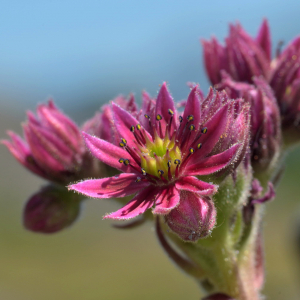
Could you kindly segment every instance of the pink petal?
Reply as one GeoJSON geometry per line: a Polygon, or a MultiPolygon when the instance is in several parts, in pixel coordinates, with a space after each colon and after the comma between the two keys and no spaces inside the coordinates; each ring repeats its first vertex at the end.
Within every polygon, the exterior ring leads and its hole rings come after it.
{"type": "Polygon", "coordinates": [[[158,191],[157,189],[153,189],[152,185],[151,187],[146,188],[144,189],[138,194],[128,203],[125,206],[119,210],[103,217],[103,219],[107,219],[108,218],[113,219],[124,220],[133,218],[143,213],[149,208],[153,207],[155,195],[158,191]]]}
{"type": "MultiPolygon", "coordinates": [[[[207,127],[207,132],[206,134],[202,134],[201,138],[197,141],[197,143],[201,142],[202,143],[202,147],[199,151],[199,155],[200,157],[204,157],[210,153],[213,149],[216,144],[219,140],[221,135],[225,132],[227,123],[228,121],[228,109],[229,105],[227,104],[222,107],[214,114],[212,118],[207,121],[204,125],[204,127],[207,127]]],[[[189,164],[195,163],[194,160],[197,156],[194,156],[190,158],[189,164]]],[[[194,145],[194,148],[196,148],[196,145],[194,145]]]]}
{"type": "Polygon", "coordinates": [[[180,128],[179,135],[181,134],[187,122],[187,117],[193,114],[194,120],[189,123],[190,124],[194,124],[195,126],[195,130],[199,130],[200,122],[200,114],[201,116],[200,108],[201,104],[200,103],[200,98],[199,93],[198,86],[195,86],[190,93],[184,110],[183,119],[182,123],[180,128]]]}
{"type": "Polygon", "coordinates": [[[232,162],[240,149],[241,144],[236,144],[227,150],[219,154],[211,156],[207,158],[201,160],[197,163],[187,166],[185,170],[184,171],[185,174],[192,175],[208,175],[218,171],[224,168],[232,162]]]}
{"type": "Polygon", "coordinates": [[[70,190],[74,190],[83,194],[90,197],[98,198],[102,198],[123,197],[133,194],[139,191],[139,190],[148,186],[150,182],[144,181],[136,182],[137,174],[129,174],[123,173],[113,177],[99,179],[87,180],[71,185],[68,187],[70,190]]]}
{"type": "Polygon", "coordinates": [[[166,214],[168,213],[178,205],[180,200],[179,192],[174,185],[165,188],[159,193],[157,195],[155,201],[156,206],[153,210],[154,215],[155,214],[166,214]]]}
{"type": "Polygon", "coordinates": [[[203,181],[199,180],[195,177],[191,176],[186,176],[181,178],[177,181],[175,185],[178,190],[186,190],[192,192],[194,192],[200,195],[211,195],[215,194],[217,190],[217,186],[212,184],[207,183],[203,181]]]}
{"type": "Polygon", "coordinates": [[[85,139],[86,144],[89,149],[94,156],[104,163],[112,167],[127,173],[134,171],[132,167],[124,165],[124,164],[119,162],[119,158],[129,159],[130,163],[131,164],[138,168],[140,168],[126,151],[121,148],[103,140],[83,132],[83,136],[85,139]]]}
{"type": "Polygon", "coordinates": [[[269,26],[267,19],[264,19],[262,24],[259,30],[256,40],[257,42],[261,47],[265,53],[267,58],[268,58],[269,62],[271,62],[271,38],[269,26]]]}
{"type": "MultiPolygon", "coordinates": [[[[113,103],[112,102],[112,106],[113,110],[117,136],[119,136],[120,142],[122,137],[123,138],[127,141],[127,144],[131,147],[135,147],[135,143],[133,141],[135,140],[133,132],[130,131],[131,126],[137,127],[136,126],[138,123],[139,125],[139,123],[136,118],[135,118],[129,113],[120,107],[113,103]]],[[[150,140],[152,140],[152,139],[149,134],[145,131],[145,132],[150,140]]],[[[134,129],[137,130],[136,128],[134,129]]]]}
{"type": "MultiPolygon", "coordinates": [[[[155,116],[159,114],[162,116],[161,124],[163,132],[165,132],[165,128],[171,117],[171,116],[168,111],[170,108],[174,113],[173,120],[174,122],[176,118],[175,114],[176,112],[174,102],[171,95],[168,90],[167,87],[166,82],[164,82],[161,88],[157,97],[156,107],[155,116]]],[[[174,127],[173,125],[172,127],[171,134],[173,133],[174,127]]],[[[158,122],[155,120],[150,120],[153,122],[158,122]]]]}

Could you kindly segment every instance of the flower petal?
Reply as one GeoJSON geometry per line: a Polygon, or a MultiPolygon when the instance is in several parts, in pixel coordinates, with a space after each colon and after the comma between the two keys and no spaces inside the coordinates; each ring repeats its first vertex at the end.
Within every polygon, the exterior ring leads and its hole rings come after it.
{"type": "Polygon", "coordinates": [[[155,195],[158,191],[157,189],[153,189],[152,185],[151,187],[149,187],[144,189],[122,208],[117,211],[107,215],[102,218],[104,219],[108,219],[106,218],[113,219],[124,220],[133,218],[143,213],[149,208],[153,207],[155,195]]]}
{"type": "Polygon", "coordinates": [[[195,131],[199,131],[200,122],[200,118],[201,114],[200,109],[201,104],[200,103],[199,90],[198,86],[195,86],[190,93],[184,110],[183,116],[183,120],[180,129],[179,134],[180,136],[182,132],[188,120],[187,121],[188,116],[192,115],[194,118],[192,122],[189,124],[194,124],[195,126],[195,131]]]}
{"type": "Polygon", "coordinates": [[[133,172],[133,168],[128,165],[127,166],[124,164],[119,162],[119,158],[129,159],[131,164],[138,168],[135,162],[127,152],[121,148],[103,140],[83,132],[83,136],[85,140],[87,146],[90,150],[93,155],[101,161],[110,166],[117,169],[127,173],[133,172]]]}
{"type": "Polygon", "coordinates": [[[208,175],[218,171],[224,168],[231,163],[234,159],[239,150],[240,150],[241,144],[236,144],[227,150],[219,154],[211,156],[207,158],[201,160],[197,163],[187,166],[185,170],[184,171],[185,174],[192,175],[208,175]]]}
{"type": "Polygon", "coordinates": [[[149,185],[149,181],[144,181],[136,182],[137,174],[129,174],[123,173],[116,176],[107,178],[87,180],[71,185],[67,188],[79,192],[87,196],[97,198],[101,198],[124,197],[133,194],[149,185]]]}
{"type": "Polygon", "coordinates": [[[185,190],[196,193],[200,195],[211,195],[215,194],[217,190],[217,186],[197,179],[196,177],[192,176],[185,176],[178,180],[175,185],[178,190],[185,190]]]}
{"type": "Polygon", "coordinates": [[[156,206],[153,210],[154,215],[155,214],[166,214],[168,213],[178,205],[180,200],[179,192],[174,185],[165,188],[158,194],[157,195],[155,201],[156,206]]]}

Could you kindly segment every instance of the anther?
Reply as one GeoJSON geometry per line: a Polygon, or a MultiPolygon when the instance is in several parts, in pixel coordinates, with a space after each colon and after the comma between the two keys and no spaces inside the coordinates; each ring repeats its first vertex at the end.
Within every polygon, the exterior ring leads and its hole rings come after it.
{"type": "Polygon", "coordinates": [[[139,124],[137,124],[136,127],[137,130],[140,130],[141,129],[141,125],[139,124]]]}
{"type": "Polygon", "coordinates": [[[162,120],[162,116],[159,114],[157,114],[156,119],[158,121],[162,120]]]}
{"type": "Polygon", "coordinates": [[[194,121],[194,116],[193,115],[189,115],[187,118],[188,122],[192,121],[193,119],[194,121]]]}
{"type": "Polygon", "coordinates": [[[197,148],[200,149],[202,148],[202,143],[198,143],[200,144],[197,144],[197,148]]]}
{"type": "Polygon", "coordinates": [[[194,148],[190,147],[192,148],[189,148],[190,155],[191,153],[192,155],[195,151],[194,148]]]}
{"type": "Polygon", "coordinates": [[[148,114],[144,114],[144,117],[148,119],[150,119],[150,116],[148,114]]]}
{"type": "Polygon", "coordinates": [[[126,145],[127,143],[126,139],[122,138],[121,137],[121,141],[126,145]]]}
{"type": "Polygon", "coordinates": [[[182,162],[178,159],[175,159],[174,162],[174,164],[178,165],[182,162]]]}
{"type": "Polygon", "coordinates": [[[205,134],[206,134],[208,129],[206,128],[208,127],[203,127],[201,130],[202,133],[205,134]]]}
{"type": "Polygon", "coordinates": [[[119,161],[119,163],[124,163],[125,159],[124,158],[120,158],[119,161]]]}
{"type": "Polygon", "coordinates": [[[121,142],[118,144],[122,147],[125,147],[127,145],[125,143],[121,142]]]}
{"type": "Polygon", "coordinates": [[[138,176],[135,182],[140,182],[141,180],[140,176],[139,178],[138,176]]]}
{"type": "Polygon", "coordinates": [[[135,128],[133,124],[130,128],[130,131],[133,132],[134,132],[135,128]]]}
{"type": "Polygon", "coordinates": [[[189,127],[190,131],[196,130],[195,129],[195,125],[191,124],[189,127]]]}
{"type": "Polygon", "coordinates": [[[179,118],[180,124],[183,120],[183,117],[181,116],[179,116],[179,118]]]}
{"type": "Polygon", "coordinates": [[[141,171],[144,176],[147,174],[145,170],[142,168],[141,171]]]}
{"type": "Polygon", "coordinates": [[[172,116],[174,115],[174,112],[170,109],[168,109],[168,113],[172,116]]]}
{"type": "Polygon", "coordinates": [[[158,174],[161,175],[165,174],[164,173],[164,171],[162,170],[158,170],[158,174]]]}
{"type": "Polygon", "coordinates": [[[171,166],[171,161],[170,159],[167,163],[168,168],[172,167],[171,166]]]}
{"type": "Polygon", "coordinates": [[[130,161],[127,159],[124,160],[124,165],[126,165],[126,166],[130,164],[130,161]]]}

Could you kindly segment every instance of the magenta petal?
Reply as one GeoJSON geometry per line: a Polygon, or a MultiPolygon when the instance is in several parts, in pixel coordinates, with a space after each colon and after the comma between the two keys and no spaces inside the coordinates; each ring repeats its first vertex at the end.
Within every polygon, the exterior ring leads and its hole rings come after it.
{"type": "Polygon", "coordinates": [[[184,171],[185,174],[192,175],[208,175],[218,171],[224,168],[232,162],[240,149],[241,144],[236,144],[227,150],[219,154],[211,156],[207,158],[201,160],[197,163],[187,166],[185,170],[184,171]]]}
{"type": "MultiPolygon", "coordinates": [[[[133,125],[135,128],[138,123],[139,125],[139,123],[136,118],[135,118],[129,113],[117,105],[113,103],[112,104],[112,105],[114,116],[115,123],[114,123],[116,127],[117,133],[120,139],[123,138],[127,141],[127,143],[130,147],[134,147],[136,146],[134,142],[133,141],[135,140],[133,132],[132,133],[130,129],[133,125]]],[[[145,131],[145,132],[150,140],[152,140],[152,139],[149,134],[145,131]]],[[[136,128],[134,129],[137,130],[136,128]]]]}
{"type": "Polygon", "coordinates": [[[183,120],[180,128],[179,135],[181,134],[187,122],[187,117],[191,115],[195,118],[189,123],[195,125],[195,130],[199,130],[200,122],[200,114],[201,116],[200,108],[201,104],[200,103],[200,99],[198,86],[195,86],[190,93],[187,101],[183,115],[183,120]]]}
{"type": "Polygon", "coordinates": [[[103,140],[83,132],[83,136],[85,139],[86,144],[89,149],[94,156],[104,163],[112,167],[122,171],[128,173],[132,172],[133,170],[129,165],[127,166],[119,162],[119,158],[129,159],[131,164],[139,168],[131,157],[126,151],[121,148],[103,140]]]}
{"type": "Polygon", "coordinates": [[[74,190],[83,194],[90,197],[100,198],[124,197],[135,193],[141,189],[146,187],[150,184],[146,181],[136,182],[137,174],[129,174],[123,173],[116,176],[107,178],[87,180],[71,185],[68,187],[70,190],[74,190]]]}
{"type": "Polygon", "coordinates": [[[155,201],[156,207],[151,211],[155,214],[166,214],[168,213],[178,205],[180,199],[179,192],[174,185],[165,188],[159,193],[157,195],[155,201]]]}
{"type": "MultiPolygon", "coordinates": [[[[202,147],[199,151],[199,157],[203,157],[209,154],[213,149],[216,144],[219,140],[221,136],[225,131],[228,120],[228,109],[229,105],[227,104],[226,104],[215,113],[212,118],[207,121],[204,125],[207,129],[207,133],[202,135],[198,142],[202,142],[202,147]]],[[[198,156],[195,156],[190,159],[189,164],[190,164],[194,163],[194,159],[198,156]]]]}
{"type": "Polygon", "coordinates": [[[181,178],[177,181],[175,185],[178,190],[186,190],[192,192],[194,192],[200,195],[211,195],[215,194],[217,190],[217,186],[197,179],[196,177],[192,176],[186,176],[181,178]]]}
{"type": "Polygon", "coordinates": [[[103,219],[107,219],[108,218],[113,219],[124,220],[133,218],[143,213],[149,208],[153,207],[155,195],[158,191],[157,189],[153,189],[153,187],[148,187],[143,190],[138,194],[129,202],[123,207],[119,210],[103,217],[103,219]]]}
{"type": "Polygon", "coordinates": [[[265,53],[267,58],[268,58],[269,62],[271,62],[271,38],[269,26],[267,19],[264,19],[262,24],[259,30],[256,40],[257,42],[261,47],[265,53]]]}
{"type": "MultiPolygon", "coordinates": [[[[167,87],[166,82],[164,82],[161,88],[157,97],[156,107],[155,116],[159,114],[160,115],[162,116],[161,124],[163,132],[165,131],[166,124],[168,123],[171,117],[171,116],[168,112],[170,108],[174,113],[175,114],[176,113],[174,102],[171,95],[168,90],[167,87]]],[[[172,135],[174,127],[172,125],[171,135],[172,135]]],[[[153,120],[153,122],[158,122],[154,120],[153,120]]],[[[177,117],[174,115],[174,119],[175,118],[177,117]]]]}

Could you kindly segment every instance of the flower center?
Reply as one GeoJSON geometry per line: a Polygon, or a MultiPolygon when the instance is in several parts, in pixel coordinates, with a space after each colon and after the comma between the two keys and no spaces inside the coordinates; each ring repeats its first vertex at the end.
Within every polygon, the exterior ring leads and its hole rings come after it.
{"type": "Polygon", "coordinates": [[[150,116],[144,115],[148,120],[152,133],[151,135],[139,124],[130,127],[131,132],[133,133],[135,146],[129,146],[123,137],[119,145],[127,151],[139,167],[139,169],[127,159],[120,158],[119,162],[130,166],[137,171],[141,173],[142,177],[137,177],[137,182],[143,180],[148,180],[154,183],[161,183],[165,184],[170,182],[179,176],[179,169],[183,169],[191,155],[203,146],[198,141],[201,136],[207,132],[206,126],[200,130],[200,134],[196,132],[195,125],[191,123],[194,119],[193,115],[188,116],[184,126],[180,131],[183,119],[180,115],[179,119],[180,126],[171,131],[171,126],[176,126],[173,123],[173,111],[169,109],[170,118],[163,133],[161,124],[162,116],[157,114],[155,124],[151,124],[150,116]]]}

